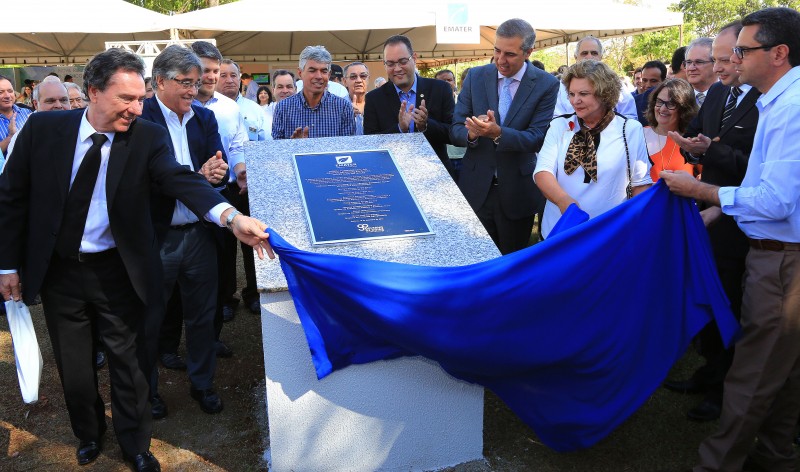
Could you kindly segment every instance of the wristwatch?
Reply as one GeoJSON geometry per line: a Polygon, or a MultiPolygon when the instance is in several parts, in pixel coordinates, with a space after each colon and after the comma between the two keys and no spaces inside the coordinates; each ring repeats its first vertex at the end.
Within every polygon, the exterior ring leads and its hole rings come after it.
{"type": "Polygon", "coordinates": [[[495,145],[498,145],[501,137],[502,135],[502,129],[501,132],[497,137],[493,138],[493,141],[495,145]]]}
{"type": "Polygon", "coordinates": [[[236,216],[241,215],[241,212],[235,209],[234,210],[230,212],[226,219],[225,224],[228,229],[232,231],[233,231],[232,225],[233,221],[236,216]]]}

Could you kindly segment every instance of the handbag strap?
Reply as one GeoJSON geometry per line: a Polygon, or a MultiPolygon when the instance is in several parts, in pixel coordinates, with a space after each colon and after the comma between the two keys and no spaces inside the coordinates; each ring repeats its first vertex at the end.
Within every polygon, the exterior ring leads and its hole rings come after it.
{"type": "Polygon", "coordinates": [[[627,174],[628,178],[628,183],[626,189],[626,194],[628,199],[632,198],[632,177],[631,170],[629,149],[627,141],[626,132],[626,126],[628,119],[627,117],[622,117],[624,118],[622,131],[624,144],[626,155],[627,174]]]}

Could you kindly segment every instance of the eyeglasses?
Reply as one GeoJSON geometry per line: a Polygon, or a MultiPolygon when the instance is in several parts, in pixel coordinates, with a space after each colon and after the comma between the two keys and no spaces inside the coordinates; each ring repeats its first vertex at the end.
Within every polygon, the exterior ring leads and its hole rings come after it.
{"type": "Polygon", "coordinates": [[[199,89],[203,83],[200,81],[194,81],[191,79],[184,79],[180,80],[176,78],[171,78],[176,82],[184,89],[188,89],[192,88],[199,89]]]}
{"type": "Polygon", "coordinates": [[[348,79],[352,81],[354,81],[359,78],[366,81],[369,77],[369,74],[365,73],[361,73],[363,74],[352,74],[348,75],[348,79]]]}
{"type": "Polygon", "coordinates": [[[413,55],[406,58],[399,59],[398,61],[384,61],[384,65],[388,68],[393,68],[397,65],[399,64],[401,66],[406,66],[408,63],[413,57],[413,55]]]}
{"type": "Polygon", "coordinates": [[[764,50],[768,50],[778,45],[763,45],[765,46],[749,47],[733,47],[732,49],[734,54],[741,60],[744,58],[745,52],[749,51],[762,49],[764,50]]]}
{"type": "Polygon", "coordinates": [[[673,102],[669,101],[664,101],[660,99],[657,98],[655,102],[655,107],[664,107],[669,110],[675,110],[677,106],[677,104],[673,102]]]}
{"type": "Polygon", "coordinates": [[[688,67],[695,66],[699,68],[700,67],[706,64],[710,64],[714,61],[708,60],[686,60],[684,61],[683,62],[684,66],[688,68],[688,67]]]}

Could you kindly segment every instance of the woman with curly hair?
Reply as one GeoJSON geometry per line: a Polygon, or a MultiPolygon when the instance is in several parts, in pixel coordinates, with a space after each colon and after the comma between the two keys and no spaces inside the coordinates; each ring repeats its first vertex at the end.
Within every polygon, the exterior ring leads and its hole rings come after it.
{"type": "Polygon", "coordinates": [[[538,158],[534,174],[535,182],[547,199],[541,229],[541,235],[545,238],[570,204],[576,204],[591,217],[600,215],[649,187],[652,183],[649,172],[649,162],[641,125],[638,121],[616,114],[614,109],[620,97],[621,85],[619,77],[602,62],[587,60],[571,65],[562,78],[575,113],[557,117],[551,122],[538,158]]]}
{"type": "Polygon", "coordinates": [[[651,172],[651,179],[656,183],[662,170],[683,170],[694,175],[694,165],[686,162],[677,143],[668,136],[669,130],[684,134],[691,120],[695,117],[699,110],[692,86],[683,79],[667,79],[650,94],[646,117],[650,126],[644,128],[645,141],[652,165],[651,172]]]}

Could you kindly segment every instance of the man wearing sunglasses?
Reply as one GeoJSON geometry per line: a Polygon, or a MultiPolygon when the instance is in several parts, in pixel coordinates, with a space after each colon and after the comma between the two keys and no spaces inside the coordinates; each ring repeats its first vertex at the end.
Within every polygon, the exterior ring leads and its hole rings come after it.
{"type": "MultiPolygon", "coordinates": [[[[703,167],[701,178],[703,182],[721,186],[739,186],[744,177],[753,143],[758,117],[756,102],[761,94],[757,89],[740,81],[740,75],[731,59],[738,35],[742,28],[741,21],[724,26],[714,39],[712,49],[715,73],[720,80],[711,86],[703,106],[690,124],[684,137],[673,131],[669,135],[681,148],[683,155],[692,162],[699,162],[703,167]]],[[[696,371],[689,380],[681,381],[666,381],[664,387],[680,393],[706,393],[703,401],[688,412],[688,418],[698,421],[711,421],[718,418],[722,409],[723,382],[733,359],[733,350],[723,346],[715,323],[711,323],[698,334],[699,353],[706,359],[706,364],[696,371]]],[[[749,247],[746,237],[736,224],[732,216],[724,215],[719,207],[707,205],[701,202],[702,214],[707,227],[719,275],[735,316],[741,317],[742,279],[745,269],[745,260],[749,247]]]]}
{"type": "Polygon", "coordinates": [[[686,73],[686,80],[691,84],[694,89],[697,102],[699,106],[703,105],[707,93],[712,84],[717,80],[713,67],[714,62],[712,59],[712,40],[709,38],[698,38],[693,41],[687,46],[685,58],[683,63],[686,73]]]}
{"type": "Polygon", "coordinates": [[[455,105],[451,89],[446,83],[433,79],[423,78],[416,74],[417,55],[413,50],[411,42],[406,36],[396,35],[387,39],[384,45],[384,64],[389,82],[367,94],[364,113],[364,135],[378,134],[422,132],[451,176],[454,172],[447,153],[446,145],[450,143],[449,131],[455,105]]]}
{"type": "Polygon", "coordinates": [[[753,145],[742,185],[721,187],[698,181],[688,174],[680,172],[662,172],[661,177],[674,193],[720,206],[723,213],[733,216],[748,240],[750,248],[747,256],[741,316],[742,331],[736,343],[733,362],[725,380],[723,406],[718,429],[702,443],[699,450],[700,464],[694,468],[694,472],[756,470],[780,472],[796,470],[797,455],[792,441],[800,409],[800,247],[800,139],[800,23],[800,13],[790,8],[767,8],[745,16],[731,58],[740,80],[764,93],[758,100],[759,117],[753,145]]]}

